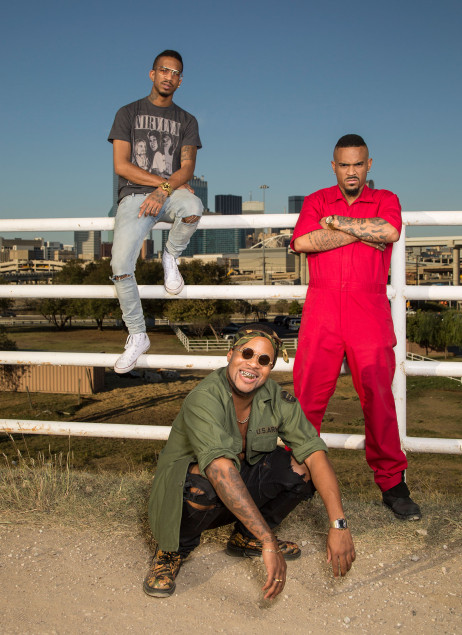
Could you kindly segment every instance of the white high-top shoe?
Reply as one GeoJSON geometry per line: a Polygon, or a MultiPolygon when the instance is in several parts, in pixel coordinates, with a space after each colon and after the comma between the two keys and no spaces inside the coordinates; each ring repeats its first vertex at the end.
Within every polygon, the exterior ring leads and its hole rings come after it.
{"type": "Polygon", "coordinates": [[[114,371],[120,374],[127,373],[132,370],[135,366],[139,357],[149,349],[150,345],[150,341],[146,333],[144,332],[131,335],[128,336],[125,346],[125,352],[117,359],[114,367],[114,371]]]}
{"type": "Polygon", "coordinates": [[[177,262],[175,258],[165,250],[163,251],[162,262],[164,270],[164,286],[167,292],[171,294],[176,295],[180,293],[184,286],[184,281],[178,269],[177,262]]]}

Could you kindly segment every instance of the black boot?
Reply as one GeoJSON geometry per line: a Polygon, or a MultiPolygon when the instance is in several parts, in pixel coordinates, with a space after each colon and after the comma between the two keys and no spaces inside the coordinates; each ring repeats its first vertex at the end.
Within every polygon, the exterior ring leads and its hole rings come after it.
{"type": "Polygon", "coordinates": [[[383,503],[392,510],[395,516],[396,517],[402,520],[420,520],[422,516],[419,506],[411,500],[409,490],[406,483],[403,480],[401,483],[382,493],[383,503]]]}

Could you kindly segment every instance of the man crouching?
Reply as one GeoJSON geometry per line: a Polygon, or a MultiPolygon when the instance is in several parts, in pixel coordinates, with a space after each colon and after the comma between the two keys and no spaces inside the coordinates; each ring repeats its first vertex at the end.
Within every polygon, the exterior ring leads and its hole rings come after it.
{"type": "Polygon", "coordinates": [[[327,560],[332,563],[334,576],[346,574],[355,558],[353,540],[346,526],[337,479],[326,456],[327,448],[303,413],[297,400],[268,377],[276,362],[281,342],[272,329],[263,324],[244,325],[237,333],[232,348],[227,354],[228,366],[212,372],[186,397],[179,414],[173,423],[168,442],[160,455],[149,503],[149,521],[159,548],[143,584],[144,592],[155,597],[170,596],[175,590],[175,579],[184,560],[199,543],[202,531],[235,522],[234,529],[227,543],[228,556],[262,556],[268,577],[263,587],[264,599],[273,599],[283,590],[286,578],[286,560],[298,558],[302,553],[295,543],[278,539],[272,531],[301,501],[311,498],[318,491],[326,507],[330,523],[327,541],[327,560]],[[278,436],[291,448],[290,452],[277,446],[278,436]]]}

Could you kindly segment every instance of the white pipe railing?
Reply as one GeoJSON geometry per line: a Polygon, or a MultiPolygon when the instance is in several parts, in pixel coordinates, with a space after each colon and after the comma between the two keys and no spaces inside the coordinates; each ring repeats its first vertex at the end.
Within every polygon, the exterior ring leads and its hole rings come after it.
{"type": "MultiPolygon", "coordinates": [[[[166,292],[163,285],[139,285],[139,291],[141,299],[167,299],[171,300],[184,299],[247,299],[256,300],[265,299],[269,300],[288,299],[304,300],[307,292],[307,286],[281,285],[186,285],[178,295],[172,296],[166,292]]],[[[17,298],[79,298],[112,299],[118,298],[113,285],[17,285],[7,284],[0,286],[0,297],[17,298]]]]}
{"type": "MultiPolygon", "coordinates": [[[[387,286],[387,294],[390,299],[397,340],[396,354],[397,368],[393,385],[402,445],[404,450],[419,452],[448,453],[462,453],[462,439],[417,438],[406,436],[406,375],[456,376],[462,378],[462,364],[457,362],[418,362],[406,361],[406,320],[405,311],[407,299],[429,299],[462,300],[462,287],[438,286],[406,286],[405,281],[405,225],[462,225],[462,212],[404,212],[403,217],[404,226],[400,241],[394,245],[391,267],[391,286],[387,286]]],[[[167,439],[171,428],[166,426],[139,426],[107,423],[69,422],[1,419],[0,430],[12,433],[100,436],[147,439],[167,439]]],[[[186,287],[175,299],[225,298],[230,299],[305,299],[307,287],[253,285],[245,286],[192,286],[186,287]]],[[[36,364],[102,366],[112,366],[118,355],[91,353],[71,353],[0,351],[0,364],[36,364]]],[[[0,285],[0,297],[116,298],[114,287],[105,285],[82,286],[51,285],[0,285]]],[[[0,232],[18,231],[112,230],[115,219],[105,217],[76,219],[0,219],[0,232]]],[[[201,219],[200,228],[253,228],[267,226],[292,229],[299,215],[272,214],[271,216],[253,215],[215,217],[207,215],[201,219]]],[[[152,368],[177,368],[209,370],[226,365],[226,356],[142,355],[137,367],[152,368]]],[[[364,449],[364,435],[356,435],[321,433],[330,448],[364,449]]],[[[141,298],[174,299],[160,286],[140,285],[141,298]]],[[[280,359],[274,370],[293,370],[293,360],[287,365],[280,359]]],[[[171,225],[159,222],[156,229],[168,229],[171,225]]]]}

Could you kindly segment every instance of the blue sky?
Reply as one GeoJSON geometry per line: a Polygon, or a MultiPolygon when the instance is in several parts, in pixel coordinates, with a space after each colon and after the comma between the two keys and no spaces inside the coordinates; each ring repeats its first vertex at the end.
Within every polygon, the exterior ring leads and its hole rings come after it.
{"type": "MultiPolygon", "coordinates": [[[[203,146],[197,157],[196,175],[204,175],[209,185],[209,205],[213,210],[215,194],[235,194],[261,200],[260,185],[267,184],[266,209],[272,212],[284,212],[289,195],[307,193],[334,183],[330,162],[333,145],[340,136],[353,131],[365,137],[374,161],[371,173],[376,185],[397,192],[404,210],[462,210],[461,160],[462,66],[462,4],[453,0],[368,2],[327,0],[315,3],[307,0],[213,2],[209,0],[185,1],[164,4],[134,0],[130,3],[115,0],[67,2],[29,1],[8,4],[2,11],[0,46],[3,62],[0,69],[1,89],[0,218],[105,216],[112,204],[112,148],[106,139],[117,108],[150,93],[148,73],[156,54],[167,47],[181,51],[185,64],[184,80],[174,100],[198,118],[203,146]]],[[[67,239],[65,234],[47,234],[48,239],[67,239]]]]}

